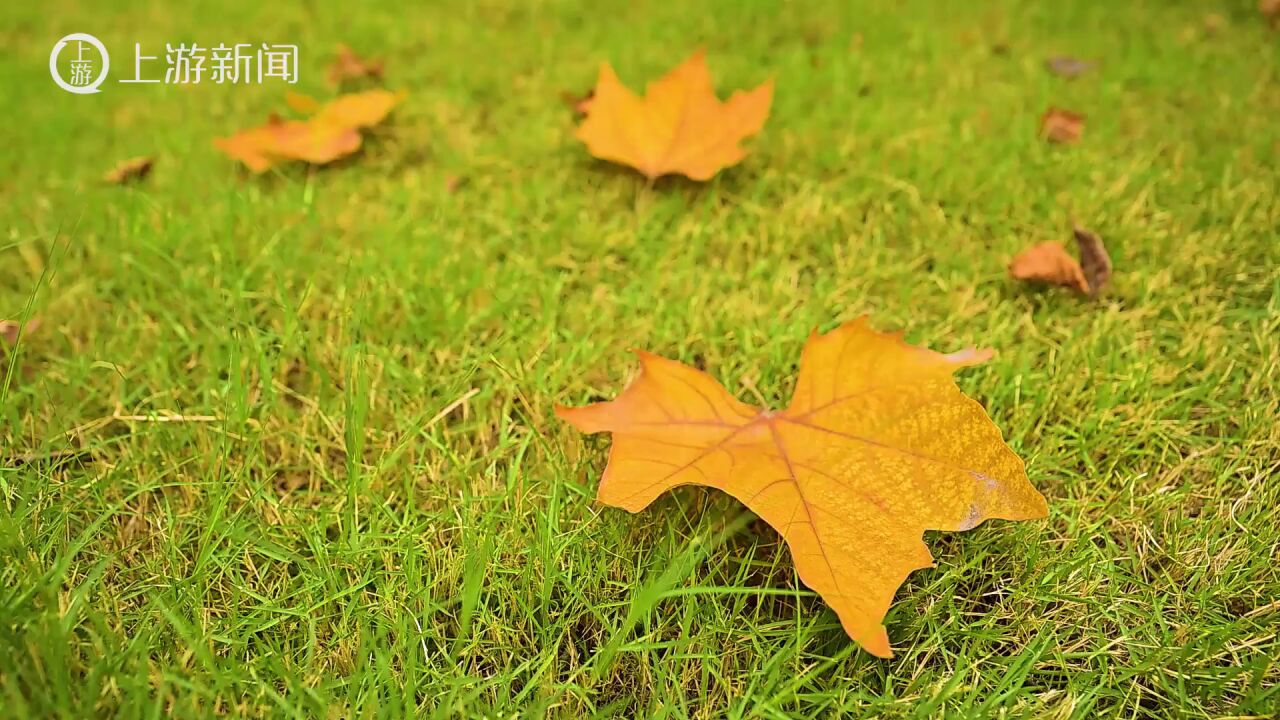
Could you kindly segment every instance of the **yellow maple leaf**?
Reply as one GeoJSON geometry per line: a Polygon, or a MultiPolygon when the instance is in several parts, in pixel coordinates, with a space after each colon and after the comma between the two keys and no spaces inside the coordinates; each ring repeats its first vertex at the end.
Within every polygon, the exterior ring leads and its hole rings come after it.
{"type": "Polygon", "coordinates": [[[848,635],[876,656],[892,656],[883,620],[895,592],[911,571],[933,565],[922,535],[925,530],[967,530],[990,518],[1017,520],[1045,517],[1046,501],[1029,483],[1022,460],[1010,449],[981,406],[960,392],[951,375],[956,369],[988,360],[993,352],[968,349],[945,355],[902,342],[900,335],[875,332],[863,317],[825,335],[813,334],[806,344],[791,405],[781,411],[760,410],[738,401],[706,373],[659,356],[639,352],[643,372],[614,400],[577,408],[557,407],[557,414],[585,433],[612,432],[613,447],[598,492],[598,501],[637,513],[672,487],[691,484],[713,487],[732,495],[776,529],[788,543],[799,577],[836,611],[848,635]]]}
{"type": "Polygon", "coordinates": [[[768,116],[773,92],[773,81],[769,80],[753,90],[736,92],[724,103],[715,96],[703,54],[700,50],[662,78],[648,85],[644,97],[638,96],[622,84],[611,67],[603,62],[591,101],[582,105],[586,117],[575,134],[595,157],[633,167],[651,179],[668,174],[682,174],[694,180],[707,180],[720,170],[738,163],[747,153],[739,146],[742,140],[759,132],[768,116]]]}

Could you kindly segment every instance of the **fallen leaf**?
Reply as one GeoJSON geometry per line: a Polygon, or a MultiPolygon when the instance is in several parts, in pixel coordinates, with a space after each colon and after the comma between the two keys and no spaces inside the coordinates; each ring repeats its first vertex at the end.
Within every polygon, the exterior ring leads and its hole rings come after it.
{"type": "Polygon", "coordinates": [[[577,94],[567,91],[561,91],[561,99],[577,116],[585,116],[589,111],[594,95],[594,90],[590,90],[583,94],[577,94]]]}
{"type": "Polygon", "coordinates": [[[262,173],[282,161],[299,160],[315,164],[324,164],[355,152],[361,146],[361,136],[355,128],[315,123],[304,120],[285,120],[273,115],[265,125],[242,132],[232,137],[215,139],[215,144],[230,156],[241,161],[254,173],[262,173]]]}
{"type": "Polygon", "coordinates": [[[682,174],[693,180],[707,180],[720,170],[739,163],[747,153],[739,146],[742,140],[759,132],[768,116],[773,92],[773,81],[769,80],[753,90],[736,92],[724,103],[714,93],[703,53],[699,51],[662,78],[648,85],[644,97],[639,97],[621,83],[608,63],[602,63],[593,98],[586,108],[586,117],[575,134],[595,157],[633,167],[650,179],[669,174],[682,174]]]}
{"type": "MultiPolygon", "coordinates": [[[[1202,24],[1207,35],[1215,35],[1227,28],[1228,22],[1223,15],[1216,13],[1208,13],[1203,19],[1202,24]]],[[[1280,0],[1278,0],[1278,4],[1280,4],[1280,0]]]]}
{"type": "Polygon", "coordinates": [[[1087,284],[1088,294],[1092,297],[1096,297],[1103,288],[1109,283],[1112,273],[1112,264],[1101,238],[1097,235],[1079,226],[1075,226],[1073,231],[1078,247],[1080,255],[1080,266],[1087,284]]]}
{"type": "Polygon", "coordinates": [[[1040,135],[1053,143],[1074,143],[1081,137],[1084,127],[1084,116],[1065,109],[1050,107],[1040,119],[1040,135]]]}
{"type": "Polygon", "coordinates": [[[334,58],[327,71],[327,78],[330,84],[336,86],[347,80],[356,80],[366,78],[382,79],[384,70],[384,61],[380,59],[376,60],[360,58],[349,46],[340,43],[334,58]]]}
{"type": "Polygon", "coordinates": [[[375,89],[362,92],[342,95],[320,108],[312,120],[316,122],[344,127],[363,128],[374,126],[382,122],[390,113],[407,95],[406,91],[392,91],[381,89],[375,89]]]}
{"type": "Polygon", "coordinates": [[[26,322],[25,329],[20,321],[6,320],[0,322],[0,337],[9,345],[13,345],[17,344],[19,337],[33,332],[40,326],[41,322],[38,318],[32,318],[26,322]]]}
{"type": "Polygon", "coordinates": [[[1075,78],[1093,69],[1095,63],[1069,56],[1055,56],[1047,59],[1045,63],[1047,69],[1057,75],[1068,78],[1075,78]]]}
{"type": "MultiPolygon", "coordinates": [[[[242,162],[254,173],[261,173],[283,161],[298,160],[314,164],[325,164],[353,153],[360,148],[362,141],[359,129],[379,124],[407,94],[403,91],[371,90],[365,92],[343,95],[318,108],[313,117],[303,120],[284,120],[273,114],[265,125],[240,132],[230,137],[214,139],[215,145],[228,155],[242,162]]],[[[292,102],[305,105],[304,96],[298,95],[292,102]]]]}
{"type": "Polygon", "coordinates": [[[1273,29],[1280,25],[1280,0],[1259,0],[1258,5],[1259,11],[1269,23],[1273,29]]]}
{"type": "Polygon", "coordinates": [[[1061,243],[1054,241],[1048,241],[1037,244],[1015,255],[1008,269],[1012,277],[1023,281],[1045,283],[1075,288],[1082,293],[1089,294],[1089,284],[1079,263],[1068,254],[1061,243]]]}
{"type": "Polygon", "coordinates": [[[121,162],[112,169],[104,174],[103,178],[104,182],[115,184],[123,184],[133,181],[140,181],[148,175],[154,164],[154,158],[147,156],[137,156],[121,162]]]}
{"type": "Polygon", "coordinates": [[[713,487],[734,496],[785,538],[800,578],[835,609],[846,632],[865,649],[881,658],[892,655],[883,619],[897,589],[913,570],[932,566],[932,558],[921,537],[925,530],[968,530],[991,518],[1018,520],[1046,517],[1046,501],[1029,483],[1022,460],[1003,442],[1001,433],[978,403],[962,394],[951,377],[954,370],[987,361],[994,353],[971,348],[945,355],[902,342],[900,334],[878,333],[863,317],[824,335],[812,334],[804,348],[796,390],[786,410],[761,410],[738,401],[708,374],[675,361],[640,351],[641,374],[614,400],[576,408],[556,407],[556,414],[584,433],[612,432],[613,447],[598,492],[598,501],[637,513],[668,489],[689,484],[713,487]]]}

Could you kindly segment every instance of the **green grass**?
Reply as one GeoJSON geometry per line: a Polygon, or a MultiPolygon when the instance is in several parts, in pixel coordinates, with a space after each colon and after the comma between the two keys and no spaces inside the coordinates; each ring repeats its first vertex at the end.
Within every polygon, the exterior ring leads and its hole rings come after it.
{"type": "Polygon", "coordinates": [[[57,1],[3,9],[0,93],[9,109],[0,177],[0,318],[39,317],[43,323],[0,359],[0,699],[5,717],[814,717],[1275,717],[1280,705],[1280,427],[1280,176],[1280,43],[1247,0],[1231,2],[895,3],[647,2],[605,10],[581,0],[289,8],[283,3],[122,4],[57,1]],[[962,387],[986,406],[1050,503],[1050,519],[927,536],[939,566],[912,574],[886,619],[898,656],[884,662],[856,649],[824,603],[800,584],[776,535],[723,494],[684,488],[635,516],[592,503],[608,440],[580,435],[552,416],[553,403],[612,396],[635,369],[633,346],[703,366],[746,401],[784,404],[806,333],[863,314],[930,347],[994,346],[997,360],[963,374],[962,387]],[[101,96],[75,97],[56,89],[45,71],[52,42],[74,31],[96,33],[113,52],[117,79],[132,70],[132,42],[163,56],[163,42],[294,42],[303,49],[301,90],[323,93],[324,60],[339,41],[388,60],[388,83],[412,94],[357,160],[312,173],[300,167],[249,180],[210,143],[280,107],[282,86],[108,86],[101,96]],[[777,78],[775,110],[747,161],[704,185],[666,178],[655,184],[587,157],[559,93],[587,89],[605,58],[635,87],[703,45],[721,92],[777,78]],[[1068,237],[1073,218],[1105,237],[1118,271],[1100,302],[1015,285],[1003,266],[1024,245],[1068,237]],[[1036,139],[1036,118],[1051,104],[1087,114],[1080,144],[1056,148],[1036,139]],[[155,153],[155,174],[135,189],[101,186],[97,177],[121,158],[155,153]],[[1062,52],[1100,61],[1097,70],[1071,82],[1044,72],[1043,59],[1062,52]]]}

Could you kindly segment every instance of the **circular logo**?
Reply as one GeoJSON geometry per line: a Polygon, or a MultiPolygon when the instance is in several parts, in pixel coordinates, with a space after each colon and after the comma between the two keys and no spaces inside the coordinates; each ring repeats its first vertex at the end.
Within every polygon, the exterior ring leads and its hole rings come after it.
{"type": "Polygon", "coordinates": [[[104,45],[94,36],[84,33],[74,33],[65,36],[56,43],[51,52],[49,62],[50,73],[55,83],[64,90],[77,94],[90,94],[102,92],[97,88],[105,82],[109,68],[109,55],[104,45]],[[65,48],[70,56],[68,77],[64,78],[59,62],[59,57],[65,48]],[[97,57],[91,51],[96,49],[97,57]]]}

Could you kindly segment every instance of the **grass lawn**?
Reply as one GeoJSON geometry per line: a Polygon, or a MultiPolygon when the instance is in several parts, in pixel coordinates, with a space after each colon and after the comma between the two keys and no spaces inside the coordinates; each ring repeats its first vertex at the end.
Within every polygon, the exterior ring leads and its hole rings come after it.
{"type": "Polygon", "coordinates": [[[0,319],[40,318],[40,326],[0,353],[0,711],[5,717],[918,717],[1275,717],[1280,710],[1280,201],[1280,43],[1252,2],[776,2],[636,3],[607,8],[581,0],[373,5],[52,1],[0,9],[0,94],[9,110],[0,171],[0,319]],[[961,386],[987,408],[1049,502],[1050,519],[927,535],[938,566],[911,575],[886,620],[897,657],[884,661],[856,649],[824,602],[800,584],[776,533],[723,494],[685,487],[636,516],[592,502],[609,441],[581,435],[553,417],[553,405],[614,396],[636,369],[632,346],[704,367],[746,402],[785,405],[805,335],[866,313],[877,327],[947,352],[971,344],[997,348],[996,360],[961,374],[961,386]],[[281,109],[284,85],[129,85],[135,41],[163,67],[164,43],[297,43],[302,53],[300,90],[323,95],[326,61],[339,41],[387,60],[387,84],[411,94],[357,158],[314,172],[295,166],[250,179],[211,142],[281,109]],[[774,111],[746,161],[703,185],[669,177],[655,183],[587,156],[560,93],[586,91],[605,59],[635,88],[702,45],[722,94],[776,77],[774,111]],[[1073,219],[1103,235],[1117,269],[1112,288],[1098,301],[1014,284],[1004,266],[1026,244],[1069,237],[1073,219]],[[112,78],[99,96],[61,92],[46,72],[52,43],[69,32],[92,32],[112,50],[112,78]],[[1053,104],[1088,116],[1081,142],[1057,147],[1036,138],[1037,117],[1053,104]],[[103,185],[98,177],[120,159],[156,154],[154,174],[134,189],[103,185]],[[1095,60],[1098,67],[1073,81],[1046,72],[1043,60],[1059,53],[1095,60]]]}

